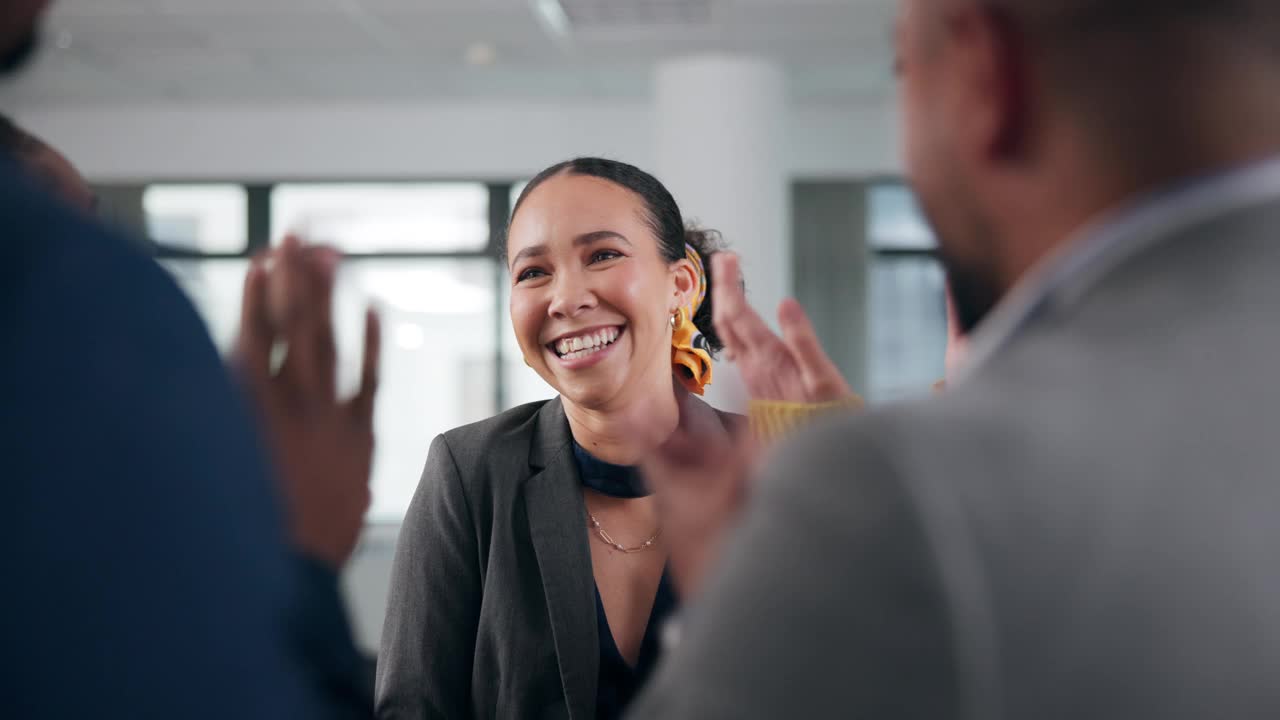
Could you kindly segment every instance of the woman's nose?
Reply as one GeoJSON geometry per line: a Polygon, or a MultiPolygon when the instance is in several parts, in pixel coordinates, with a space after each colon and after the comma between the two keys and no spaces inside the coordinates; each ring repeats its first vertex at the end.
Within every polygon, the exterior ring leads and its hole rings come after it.
{"type": "Polygon", "coordinates": [[[598,302],[596,295],[588,282],[578,274],[562,274],[557,278],[553,291],[553,297],[548,310],[549,314],[555,317],[572,318],[597,306],[598,302]]]}

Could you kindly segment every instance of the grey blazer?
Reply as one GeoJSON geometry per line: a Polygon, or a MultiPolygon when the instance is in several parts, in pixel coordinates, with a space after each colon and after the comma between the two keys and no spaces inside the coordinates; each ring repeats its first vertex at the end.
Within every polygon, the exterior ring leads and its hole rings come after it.
{"type": "Polygon", "coordinates": [[[419,487],[410,505],[399,538],[377,672],[376,715],[385,720],[421,720],[425,718],[592,718],[595,713],[599,652],[594,582],[581,482],[572,450],[572,439],[561,402],[557,399],[518,407],[493,418],[447,432],[433,441],[419,487]]]}
{"type": "Polygon", "coordinates": [[[631,717],[669,720],[729,718],[1140,719],[1280,718],[1280,246],[1280,200],[1229,211],[1109,250],[1095,267],[1068,280],[1008,343],[970,378],[940,397],[838,421],[785,447],[761,481],[729,553],[699,602],[686,608],[683,640],[654,677],[631,717]]]}

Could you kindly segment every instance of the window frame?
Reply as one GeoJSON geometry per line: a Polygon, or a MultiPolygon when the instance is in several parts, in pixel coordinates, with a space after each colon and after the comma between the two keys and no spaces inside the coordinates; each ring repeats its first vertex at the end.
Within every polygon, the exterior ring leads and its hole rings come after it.
{"type": "MultiPolygon", "coordinates": [[[[506,363],[504,309],[506,270],[502,265],[500,253],[511,211],[511,192],[522,180],[491,181],[470,179],[424,178],[335,178],[284,178],[267,182],[220,178],[157,178],[144,183],[108,182],[95,185],[137,197],[137,217],[144,221],[142,227],[132,228],[143,240],[145,248],[156,261],[166,260],[219,262],[248,260],[271,247],[271,197],[277,185],[294,184],[320,185],[331,184],[427,185],[439,183],[479,183],[484,185],[488,193],[487,206],[488,236],[484,249],[461,251],[412,251],[343,253],[344,262],[399,260],[491,260],[493,268],[492,285],[494,299],[492,332],[493,348],[493,406],[500,411],[507,407],[508,390],[504,369],[506,363]],[[245,219],[247,244],[240,252],[210,252],[185,249],[167,245],[148,236],[145,225],[145,211],[141,206],[143,194],[147,188],[155,185],[172,186],[211,184],[243,186],[247,199],[245,219]]],[[[399,525],[387,520],[367,520],[368,525],[399,525]]]]}
{"type": "MultiPolygon", "coordinates": [[[[936,235],[932,247],[887,247],[876,244],[870,234],[870,195],[875,189],[884,187],[903,188],[914,195],[915,191],[902,176],[883,175],[866,179],[864,187],[867,215],[865,229],[865,243],[869,258],[868,273],[874,273],[876,265],[881,261],[906,260],[926,260],[937,264],[943,271],[944,293],[944,304],[939,308],[945,325],[947,311],[945,303],[945,269],[942,265],[936,235]]],[[[870,316],[875,309],[868,306],[869,319],[868,328],[868,342],[870,342],[872,330],[870,323],[874,321],[870,316]]],[[[873,372],[871,366],[872,358],[868,357],[868,371],[873,372]]],[[[868,290],[871,287],[869,277],[868,290]]]]}

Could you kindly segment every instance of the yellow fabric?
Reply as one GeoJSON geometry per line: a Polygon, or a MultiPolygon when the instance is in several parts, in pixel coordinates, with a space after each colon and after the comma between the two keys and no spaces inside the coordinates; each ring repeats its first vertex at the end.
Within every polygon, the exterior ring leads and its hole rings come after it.
{"type": "Polygon", "coordinates": [[[852,395],[838,401],[823,403],[803,403],[782,401],[754,400],[750,402],[748,414],[750,428],[755,438],[765,444],[775,442],[822,416],[836,412],[858,410],[864,406],[864,401],[858,395],[852,395]]]}
{"type": "Polygon", "coordinates": [[[706,297],[707,289],[707,280],[704,266],[700,254],[693,246],[686,245],[686,258],[694,265],[698,284],[687,305],[679,309],[673,318],[672,349],[672,363],[674,371],[689,392],[698,395],[704,395],[704,387],[712,382],[712,360],[707,343],[693,320],[706,297]]]}
{"type": "Polygon", "coordinates": [[[712,360],[708,351],[694,346],[694,340],[698,333],[692,321],[684,320],[673,329],[672,346],[672,363],[676,374],[691,394],[704,395],[704,387],[712,382],[712,360]]]}

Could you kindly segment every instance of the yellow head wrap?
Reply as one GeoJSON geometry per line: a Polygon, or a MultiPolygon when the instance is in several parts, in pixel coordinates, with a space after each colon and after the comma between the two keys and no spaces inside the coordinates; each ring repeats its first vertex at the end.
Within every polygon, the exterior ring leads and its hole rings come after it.
{"type": "Polygon", "coordinates": [[[707,340],[698,329],[693,320],[705,299],[707,291],[707,277],[701,256],[693,246],[686,245],[686,257],[695,266],[698,286],[689,303],[678,309],[672,320],[672,362],[675,373],[691,393],[702,396],[705,386],[710,384],[712,379],[712,360],[707,340]]]}

